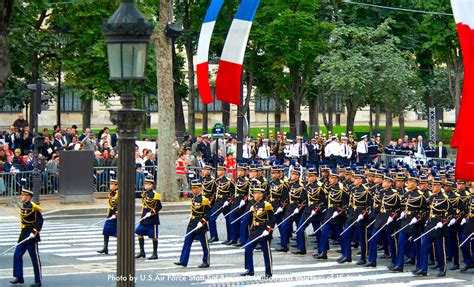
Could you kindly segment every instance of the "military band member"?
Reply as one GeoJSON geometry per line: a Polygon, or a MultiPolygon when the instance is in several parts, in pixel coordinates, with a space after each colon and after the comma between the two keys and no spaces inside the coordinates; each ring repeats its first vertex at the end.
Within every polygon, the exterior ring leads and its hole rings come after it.
{"type": "MultiPolygon", "coordinates": [[[[237,178],[235,182],[235,190],[234,199],[230,209],[232,213],[228,215],[229,220],[231,223],[241,216],[243,214],[246,205],[248,201],[248,196],[250,183],[248,177],[246,176],[248,168],[248,166],[244,164],[239,164],[237,167],[237,178]]],[[[237,245],[240,233],[240,229],[241,221],[239,220],[232,224],[231,225],[231,231],[230,240],[226,245],[237,245]]]]}
{"type": "Polygon", "coordinates": [[[288,247],[289,242],[292,231],[293,222],[299,222],[301,216],[301,212],[304,207],[303,203],[305,194],[304,190],[304,186],[300,179],[300,169],[294,169],[291,175],[289,189],[289,200],[287,206],[286,204],[283,220],[281,226],[280,245],[275,251],[286,252],[289,250],[288,247]]]}
{"type": "MultiPolygon", "coordinates": [[[[300,219],[297,225],[298,230],[296,234],[297,250],[292,252],[294,254],[299,254],[303,255],[306,254],[306,246],[304,232],[307,226],[314,223],[313,228],[318,228],[321,222],[326,202],[326,192],[323,183],[317,180],[317,170],[313,168],[309,168],[307,171],[307,183],[305,187],[305,193],[303,205],[306,206],[303,211],[300,219]]],[[[320,232],[317,235],[318,240],[320,237],[320,232]]]]}
{"type": "Polygon", "coordinates": [[[382,184],[382,189],[378,192],[377,200],[380,204],[376,215],[373,234],[374,234],[374,238],[369,243],[369,250],[368,263],[363,266],[368,267],[376,267],[377,251],[378,242],[385,238],[385,240],[388,244],[390,252],[391,264],[389,267],[394,267],[396,263],[397,249],[396,242],[396,238],[391,236],[395,232],[396,224],[396,220],[401,206],[400,203],[400,196],[396,189],[392,188],[393,178],[391,175],[385,175],[382,184]]]}
{"type": "MultiPolygon", "coordinates": [[[[215,202],[212,208],[211,216],[209,222],[209,229],[211,237],[209,241],[210,243],[214,242],[219,241],[217,230],[216,220],[221,213],[225,216],[230,210],[230,205],[233,199],[234,188],[234,184],[226,177],[226,167],[223,165],[218,165],[217,170],[217,178],[215,182],[216,186],[215,202]]],[[[225,219],[226,224],[227,240],[222,243],[227,243],[232,240],[230,239],[231,233],[231,222],[227,216],[225,219]]]]}
{"type": "Polygon", "coordinates": [[[347,209],[349,202],[349,196],[343,184],[339,182],[339,177],[336,169],[330,173],[329,180],[330,185],[327,191],[327,197],[328,201],[327,206],[327,210],[324,216],[323,221],[324,226],[322,228],[318,249],[321,253],[313,255],[317,259],[327,259],[327,252],[329,249],[329,236],[334,235],[337,239],[342,231],[342,226],[346,219],[346,215],[345,210],[347,209]]]}
{"type": "Polygon", "coordinates": [[[207,223],[210,217],[211,211],[210,201],[202,193],[202,184],[200,180],[193,180],[191,183],[191,192],[193,196],[191,203],[191,216],[187,228],[187,235],[184,240],[183,248],[181,254],[180,260],[174,264],[186,267],[188,263],[192,244],[196,238],[200,241],[203,251],[203,256],[202,263],[197,267],[202,268],[206,268],[210,266],[210,251],[206,233],[208,230],[207,223]]]}
{"type": "Polygon", "coordinates": [[[146,235],[152,240],[153,248],[152,256],[147,259],[154,260],[158,259],[157,251],[158,247],[158,226],[160,223],[159,216],[159,212],[162,207],[160,194],[157,193],[154,188],[154,177],[148,174],[145,178],[145,182],[144,184],[145,190],[142,194],[142,212],[141,219],[140,223],[134,232],[138,235],[138,239],[140,251],[134,258],[145,258],[146,256],[144,246],[144,236],[146,235]]]}
{"type": "Polygon", "coordinates": [[[109,186],[110,190],[108,196],[108,205],[109,205],[107,213],[107,218],[104,225],[103,229],[104,243],[103,249],[96,252],[103,254],[108,254],[108,245],[110,236],[117,237],[117,225],[118,207],[117,209],[118,201],[118,182],[115,177],[111,177],[109,186]]]}
{"type": "Polygon", "coordinates": [[[355,233],[357,233],[360,240],[361,253],[361,257],[357,264],[358,265],[362,265],[366,263],[367,253],[367,234],[366,227],[368,223],[368,216],[369,210],[373,203],[372,195],[371,195],[367,186],[363,184],[363,176],[362,172],[357,172],[354,176],[354,182],[348,191],[350,195],[350,201],[347,220],[345,224],[345,228],[348,228],[353,222],[357,222],[352,227],[345,231],[341,239],[341,247],[342,255],[338,262],[339,263],[352,262],[351,241],[355,233]]]}
{"type": "Polygon", "coordinates": [[[474,269],[474,258],[472,252],[474,249],[473,233],[474,231],[474,189],[471,189],[469,198],[467,198],[463,206],[464,215],[460,223],[462,229],[460,241],[463,242],[466,240],[469,240],[461,247],[461,251],[463,256],[463,260],[465,264],[461,269],[461,272],[465,272],[470,269],[474,269]],[[467,239],[470,235],[472,239],[467,239]]]}
{"type": "Polygon", "coordinates": [[[43,224],[43,219],[40,206],[31,201],[33,196],[33,192],[23,187],[20,197],[21,206],[20,207],[21,232],[18,241],[21,244],[17,245],[14,253],[13,272],[14,279],[9,283],[14,284],[24,284],[23,269],[23,256],[27,250],[31,259],[34,272],[35,282],[32,286],[37,287],[41,286],[42,273],[41,270],[41,263],[38,248],[38,244],[40,241],[40,234],[43,224]]]}
{"type": "Polygon", "coordinates": [[[253,214],[252,224],[250,228],[249,241],[248,245],[245,248],[245,272],[240,274],[242,276],[254,276],[253,251],[258,243],[260,244],[265,264],[265,274],[261,279],[268,279],[272,277],[272,258],[270,244],[272,237],[272,232],[274,227],[275,221],[272,205],[268,202],[264,201],[264,187],[258,186],[252,187],[254,199],[254,202],[251,208],[253,214]]]}
{"type": "Polygon", "coordinates": [[[210,200],[212,206],[214,202],[215,198],[216,187],[215,184],[215,178],[213,177],[211,173],[212,171],[212,167],[208,165],[205,165],[202,170],[202,174],[201,181],[203,185],[203,195],[210,200]]]}
{"type": "Polygon", "coordinates": [[[428,268],[428,259],[430,250],[434,243],[436,259],[439,267],[439,272],[436,277],[444,277],[446,274],[446,261],[444,237],[447,231],[447,223],[446,218],[449,207],[449,202],[447,196],[441,193],[441,178],[435,177],[432,183],[432,190],[433,194],[429,197],[427,204],[429,205],[430,212],[429,212],[427,224],[425,225],[424,232],[432,231],[422,237],[421,263],[418,270],[414,270],[412,273],[417,276],[426,276],[428,268]]]}

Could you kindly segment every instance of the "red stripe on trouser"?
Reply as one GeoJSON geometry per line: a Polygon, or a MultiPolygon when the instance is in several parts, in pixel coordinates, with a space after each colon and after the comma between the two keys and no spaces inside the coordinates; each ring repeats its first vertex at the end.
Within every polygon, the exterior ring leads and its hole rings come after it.
{"type": "Polygon", "coordinates": [[[242,65],[237,64],[230,62],[220,60],[218,72],[216,82],[216,95],[218,100],[229,103],[237,105],[241,104],[240,98],[241,92],[242,65]]]}
{"type": "Polygon", "coordinates": [[[208,72],[208,62],[203,62],[205,63],[198,64],[196,69],[197,77],[197,81],[199,93],[203,104],[208,104],[213,102],[213,99],[209,83],[208,72]]]}

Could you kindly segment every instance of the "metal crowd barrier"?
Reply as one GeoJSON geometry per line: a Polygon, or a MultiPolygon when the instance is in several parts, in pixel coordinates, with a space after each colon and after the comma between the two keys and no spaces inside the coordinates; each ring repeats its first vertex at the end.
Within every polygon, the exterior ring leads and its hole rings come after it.
{"type": "MultiPolygon", "coordinates": [[[[18,196],[21,192],[22,186],[32,187],[33,173],[32,171],[20,171],[11,173],[0,172],[0,203],[10,202],[14,197],[18,196]]],[[[58,194],[59,171],[54,171],[46,170],[44,171],[40,171],[39,175],[41,184],[40,187],[40,195],[54,194],[58,194]]]]}

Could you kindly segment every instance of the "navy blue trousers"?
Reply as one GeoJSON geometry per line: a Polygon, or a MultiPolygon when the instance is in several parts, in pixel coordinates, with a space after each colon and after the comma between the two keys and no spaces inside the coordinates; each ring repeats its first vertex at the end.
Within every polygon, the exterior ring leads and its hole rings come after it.
{"type": "Polygon", "coordinates": [[[403,268],[404,266],[404,257],[405,253],[409,250],[411,244],[412,245],[413,245],[415,253],[416,263],[416,268],[421,269],[420,267],[421,255],[421,244],[420,240],[413,242],[413,240],[417,238],[420,234],[409,234],[402,231],[402,232],[399,233],[398,244],[398,249],[396,262],[396,266],[403,268]]]}
{"type": "MultiPolygon", "coordinates": [[[[210,236],[213,237],[218,237],[217,226],[216,221],[218,217],[221,213],[224,215],[226,215],[228,211],[225,213],[222,211],[225,209],[221,209],[217,212],[215,211],[219,209],[220,208],[215,205],[212,209],[211,214],[216,213],[210,217],[209,224],[209,228],[210,236]]],[[[230,239],[231,231],[231,222],[228,217],[225,218],[226,226],[227,240],[232,240],[230,239]]]]}
{"type": "Polygon", "coordinates": [[[253,251],[258,243],[260,244],[262,253],[264,258],[265,268],[265,274],[272,274],[272,256],[270,248],[270,240],[266,240],[262,239],[264,240],[256,240],[258,241],[252,243],[245,247],[245,269],[251,271],[249,272],[254,272],[253,255],[253,251]]]}
{"type": "MultiPolygon", "coordinates": [[[[377,251],[378,243],[379,243],[384,240],[389,243],[388,244],[388,245],[391,257],[391,263],[396,264],[397,249],[396,238],[391,236],[393,232],[393,230],[389,230],[383,229],[368,243],[369,246],[368,251],[368,262],[375,263],[376,263],[377,257],[377,251]]],[[[378,231],[378,229],[374,229],[374,233],[378,231]]]]}
{"type": "Polygon", "coordinates": [[[16,247],[14,255],[14,259],[13,276],[18,279],[22,281],[24,280],[23,273],[23,256],[27,250],[31,259],[35,277],[35,282],[37,283],[41,282],[42,275],[41,270],[41,263],[38,250],[38,242],[34,242],[28,243],[21,244],[16,247]]]}
{"type": "Polygon", "coordinates": [[[240,228],[240,233],[239,235],[241,244],[245,244],[247,242],[249,234],[249,227],[252,221],[253,215],[252,213],[248,213],[241,219],[240,228]]]}
{"type": "Polygon", "coordinates": [[[446,240],[446,244],[445,249],[446,247],[446,253],[447,257],[452,257],[453,261],[453,265],[459,265],[460,263],[460,254],[459,243],[460,245],[459,236],[459,231],[453,228],[449,228],[449,232],[447,237],[446,240]]]}
{"type": "Polygon", "coordinates": [[[193,232],[185,238],[180,258],[180,262],[187,266],[189,259],[192,244],[195,238],[196,238],[200,241],[203,251],[203,263],[211,264],[210,263],[210,258],[209,251],[210,251],[208,242],[207,237],[205,232],[193,232]]]}
{"type": "MultiPolygon", "coordinates": [[[[239,239],[240,235],[241,221],[243,219],[241,219],[230,225],[230,240],[235,241],[236,241],[239,239]]],[[[230,223],[231,223],[243,214],[237,210],[227,216],[228,219],[230,223]]]]}
{"type": "Polygon", "coordinates": [[[281,229],[280,230],[280,245],[283,247],[288,247],[289,241],[292,234],[292,228],[293,222],[299,222],[301,215],[299,214],[293,215],[293,216],[290,214],[291,217],[280,225],[281,229]]]}
{"type": "MultiPolygon", "coordinates": [[[[351,242],[355,234],[357,234],[360,240],[361,256],[361,261],[366,261],[367,255],[367,236],[366,227],[364,226],[355,227],[355,224],[343,234],[341,240],[341,249],[343,257],[352,258],[351,246],[351,242]]],[[[345,223],[345,228],[347,228],[350,224],[345,223]]]]}
{"type": "Polygon", "coordinates": [[[339,235],[342,231],[342,226],[340,225],[331,225],[327,224],[322,228],[321,233],[321,235],[319,243],[318,250],[321,252],[327,252],[329,249],[329,239],[332,234],[333,234],[336,239],[339,239],[339,235]]]}
{"type": "MultiPolygon", "coordinates": [[[[468,240],[471,242],[466,242],[462,247],[461,245],[461,250],[463,258],[464,263],[467,265],[472,265],[474,264],[473,253],[474,247],[474,243],[473,236],[470,237],[472,238],[468,240]]],[[[460,242],[464,242],[464,240],[466,240],[469,235],[461,231],[460,242]]]]}
{"type": "MultiPolygon", "coordinates": [[[[307,222],[305,223],[303,227],[301,227],[301,226],[306,219],[302,217],[297,224],[297,229],[300,228],[296,234],[296,238],[297,246],[298,250],[305,251],[306,249],[306,245],[304,233],[306,228],[310,225],[311,219],[307,222]]],[[[314,230],[315,230],[320,227],[320,223],[317,223],[313,222],[312,225],[314,230]]],[[[316,235],[317,241],[319,241],[321,232],[320,230],[316,235]]]]}
{"type": "Polygon", "coordinates": [[[439,266],[439,272],[446,272],[446,265],[445,246],[445,242],[444,237],[430,238],[427,234],[421,238],[422,243],[421,252],[421,263],[419,267],[421,270],[427,272],[428,270],[428,260],[429,254],[433,244],[434,244],[435,248],[435,252],[436,260],[439,266]]]}

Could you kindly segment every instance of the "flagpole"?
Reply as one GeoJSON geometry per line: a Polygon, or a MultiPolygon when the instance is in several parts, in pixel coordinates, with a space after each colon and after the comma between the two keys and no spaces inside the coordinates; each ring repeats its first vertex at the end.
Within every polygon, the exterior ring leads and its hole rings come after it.
{"type": "Polygon", "coordinates": [[[243,158],[243,146],[244,138],[243,140],[244,134],[243,128],[244,124],[244,99],[243,97],[244,81],[243,77],[244,73],[242,68],[242,73],[240,89],[240,103],[242,103],[238,106],[237,113],[237,162],[243,158]]]}

